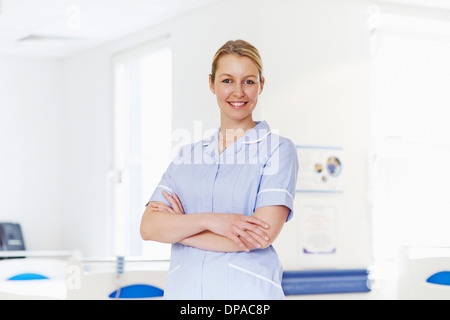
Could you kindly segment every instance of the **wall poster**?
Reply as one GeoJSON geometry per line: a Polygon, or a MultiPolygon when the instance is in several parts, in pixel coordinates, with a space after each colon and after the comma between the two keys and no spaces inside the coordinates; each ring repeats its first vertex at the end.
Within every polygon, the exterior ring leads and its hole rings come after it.
{"type": "Polygon", "coordinates": [[[313,192],[336,193],[342,193],[342,187],[343,155],[343,149],[335,147],[303,146],[296,146],[299,160],[299,170],[296,189],[296,192],[313,192]]]}
{"type": "Polygon", "coordinates": [[[336,225],[336,207],[327,205],[309,205],[301,207],[301,214],[302,218],[301,229],[303,249],[303,253],[308,254],[334,254],[337,248],[336,225]]]}

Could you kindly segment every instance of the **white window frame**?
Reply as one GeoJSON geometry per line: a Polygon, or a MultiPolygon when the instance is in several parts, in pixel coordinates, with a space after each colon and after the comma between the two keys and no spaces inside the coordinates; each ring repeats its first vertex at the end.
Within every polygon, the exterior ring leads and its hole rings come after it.
{"type": "MultiPolygon", "coordinates": [[[[145,90],[141,81],[151,80],[152,75],[146,75],[143,70],[143,61],[148,57],[163,50],[170,51],[170,61],[172,55],[170,45],[170,38],[166,36],[148,43],[117,54],[113,57],[112,61],[114,92],[114,144],[113,169],[110,174],[111,196],[111,216],[113,223],[113,250],[116,255],[141,256],[156,260],[165,260],[169,258],[170,245],[143,242],[139,234],[139,223],[146,204],[151,194],[151,188],[156,186],[170,160],[172,105],[172,62],[164,80],[166,84],[170,81],[170,95],[166,95],[164,112],[163,119],[164,129],[156,135],[152,133],[153,138],[149,138],[149,129],[146,123],[144,105],[152,109],[151,102],[151,88],[145,90]],[[151,146],[153,155],[149,157],[149,153],[142,142],[147,139],[157,143],[151,146]],[[143,176],[144,171],[150,174],[140,180],[136,175],[143,176]],[[151,180],[150,187],[147,180],[151,180]],[[122,83],[126,78],[126,84],[122,83]],[[155,141],[155,136],[159,137],[155,141]],[[154,157],[157,153],[159,157],[154,157]]],[[[157,112],[157,108],[150,111],[157,112]]]]}

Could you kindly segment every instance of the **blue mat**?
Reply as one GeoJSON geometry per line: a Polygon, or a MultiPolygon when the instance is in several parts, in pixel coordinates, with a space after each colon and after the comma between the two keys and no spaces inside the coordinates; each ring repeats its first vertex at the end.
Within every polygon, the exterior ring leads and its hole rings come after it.
{"type": "Polygon", "coordinates": [[[301,271],[285,271],[283,274],[282,285],[285,295],[319,294],[332,293],[370,292],[370,281],[368,277],[368,271],[365,269],[356,269],[354,270],[323,270],[301,271]]]}

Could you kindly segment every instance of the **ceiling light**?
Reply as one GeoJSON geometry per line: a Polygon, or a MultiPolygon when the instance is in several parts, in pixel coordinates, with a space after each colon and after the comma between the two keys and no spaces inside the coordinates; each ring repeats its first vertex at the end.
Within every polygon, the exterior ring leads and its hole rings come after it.
{"type": "Polygon", "coordinates": [[[19,42],[40,41],[80,41],[85,40],[84,38],[76,37],[59,36],[49,35],[34,34],[30,34],[30,35],[24,37],[17,40],[19,42]]]}

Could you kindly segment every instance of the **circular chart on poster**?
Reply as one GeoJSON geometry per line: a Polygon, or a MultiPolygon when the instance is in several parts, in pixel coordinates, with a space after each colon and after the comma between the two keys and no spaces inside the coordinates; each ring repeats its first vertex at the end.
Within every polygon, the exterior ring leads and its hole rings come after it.
{"type": "Polygon", "coordinates": [[[314,165],[315,179],[316,183],[322,184],[323,186],[327,185],[329,187],[333,188],[337,183],[336,179],[340,176],[342,169],[342,163],[339,157],[333,155],[331,156],[326,156],[321,159],[316,159],[317,162],[314,165]]]}
{"type": "Polygon", "coordinates": [[[301,192],[330,192],[334,193],[338,192],[342,192],[343,151],[343,148],[333,147],[307,146],[297,146],[297,149],[299,161],[299,173],[296,191],[301,192]]]}

